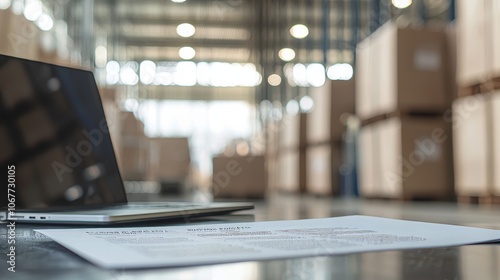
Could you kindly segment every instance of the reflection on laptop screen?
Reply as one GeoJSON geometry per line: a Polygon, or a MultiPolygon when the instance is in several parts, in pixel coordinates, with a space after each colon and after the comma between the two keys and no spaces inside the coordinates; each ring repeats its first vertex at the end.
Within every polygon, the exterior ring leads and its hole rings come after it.
{"type": "MultiPolygon", "coordinates": [[[[2,169],[2,193],[7,194],[7,175],[9,169],[15,169],[15,196],[17,209],[32,209],[52,207],[95,205],[127,202],[116,161],[98,91],[92,72],[41,63],[0,55],[0,165],[2,169]]],[[[1,199],[0,208],[7,208],[7,199],[1,199]]]]}

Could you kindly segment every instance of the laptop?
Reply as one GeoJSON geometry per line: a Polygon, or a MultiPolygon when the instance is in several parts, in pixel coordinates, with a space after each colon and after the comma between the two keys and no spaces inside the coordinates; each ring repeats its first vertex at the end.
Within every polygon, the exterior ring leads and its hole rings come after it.
{"type": "Polygon", "coordinates": [[[0,219],[34,223],[108,224],[172,218],[182,218],[205,215],[220,214],[253,208],[252,203],[199,203],[183,202],[161,203],[129,203],[118,167],[97,85],[92,72],[22,59],[0,54],[0,159],[1,177],[0,219]]]}

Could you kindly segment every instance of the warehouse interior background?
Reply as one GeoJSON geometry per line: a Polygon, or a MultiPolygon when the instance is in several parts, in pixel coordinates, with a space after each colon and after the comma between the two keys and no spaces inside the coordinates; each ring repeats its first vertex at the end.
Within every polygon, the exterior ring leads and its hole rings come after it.
{"type": "Polygon", "coordinates": [[[270,194],[295,193],[337,197],[356,197],[401,200],[424,200],[487,204],[497,203],[500,190],[500,147],[494,145],[500,136],[500,83],[500,0],[433,0],[119,0],[0,0],[0,53],[25,58],[92,70],[98,83],[117,159],[128,192],[143,194],[194,195],[199,200],[223,198],[245,199],[264,198],[270,194]]]}

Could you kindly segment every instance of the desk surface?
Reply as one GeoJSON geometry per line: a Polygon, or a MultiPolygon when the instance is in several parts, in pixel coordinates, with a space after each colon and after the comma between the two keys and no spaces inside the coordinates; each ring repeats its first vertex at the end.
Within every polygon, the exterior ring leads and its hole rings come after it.
{"type": "MultiPolygon", "coordinates": [[[[5,225],[0,224],[0,262],[0,279],[83,279],[87,280],[110,279],[126,280],[137,279],[215,279],[219,280],[230,279],[359,279],[365,280],[378,279],[500,279],[500,244],[479,245],[445,248],[379,252],[321,257],[238,263],[170,269],[124,270],[107,270],[96,267],[49,239],[34,234],[32,230],[36,228],[48,228],[48,226],[24,225],[18,224],[16,229],[17,241],[16,247],[17,259],[16,273],[8,272],[5,264],[7,247],[5,225]]],[[[242,222],[272,220],[327,217],[358,214],[472,226],[500,229],[500,208],[483,208],[475,206],[460,206],[450,203],[411,203],[380,201],[348,200],[281,195],[271,197],[265,201],[257,201],[255,211],[247,211],[233,215],[191,219],[190,223],[207,223],[242,222]]],[[[174,224],[182,224],[187,221],[155,222],[155,226],[174,224]]],[[[53,228],[63,228],[61,225],[53,228]]]]}

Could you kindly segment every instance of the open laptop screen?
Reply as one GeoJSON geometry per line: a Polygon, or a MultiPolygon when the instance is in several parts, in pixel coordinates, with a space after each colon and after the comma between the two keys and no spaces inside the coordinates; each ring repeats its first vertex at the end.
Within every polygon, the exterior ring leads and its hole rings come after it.
{"type": "Polygon", "coordinates": [[[92,72],[74,69],[0,55],[0,165],[1,193],[0,208],[7,209],[8,187],[15,187],[15,202],[16,210],[58,208],[92,205],[106,205],[126,202],[126,197],[116,161],[98,90],[92,72]],[[14,180],[14,185],[7,185],[14,180]]]}

